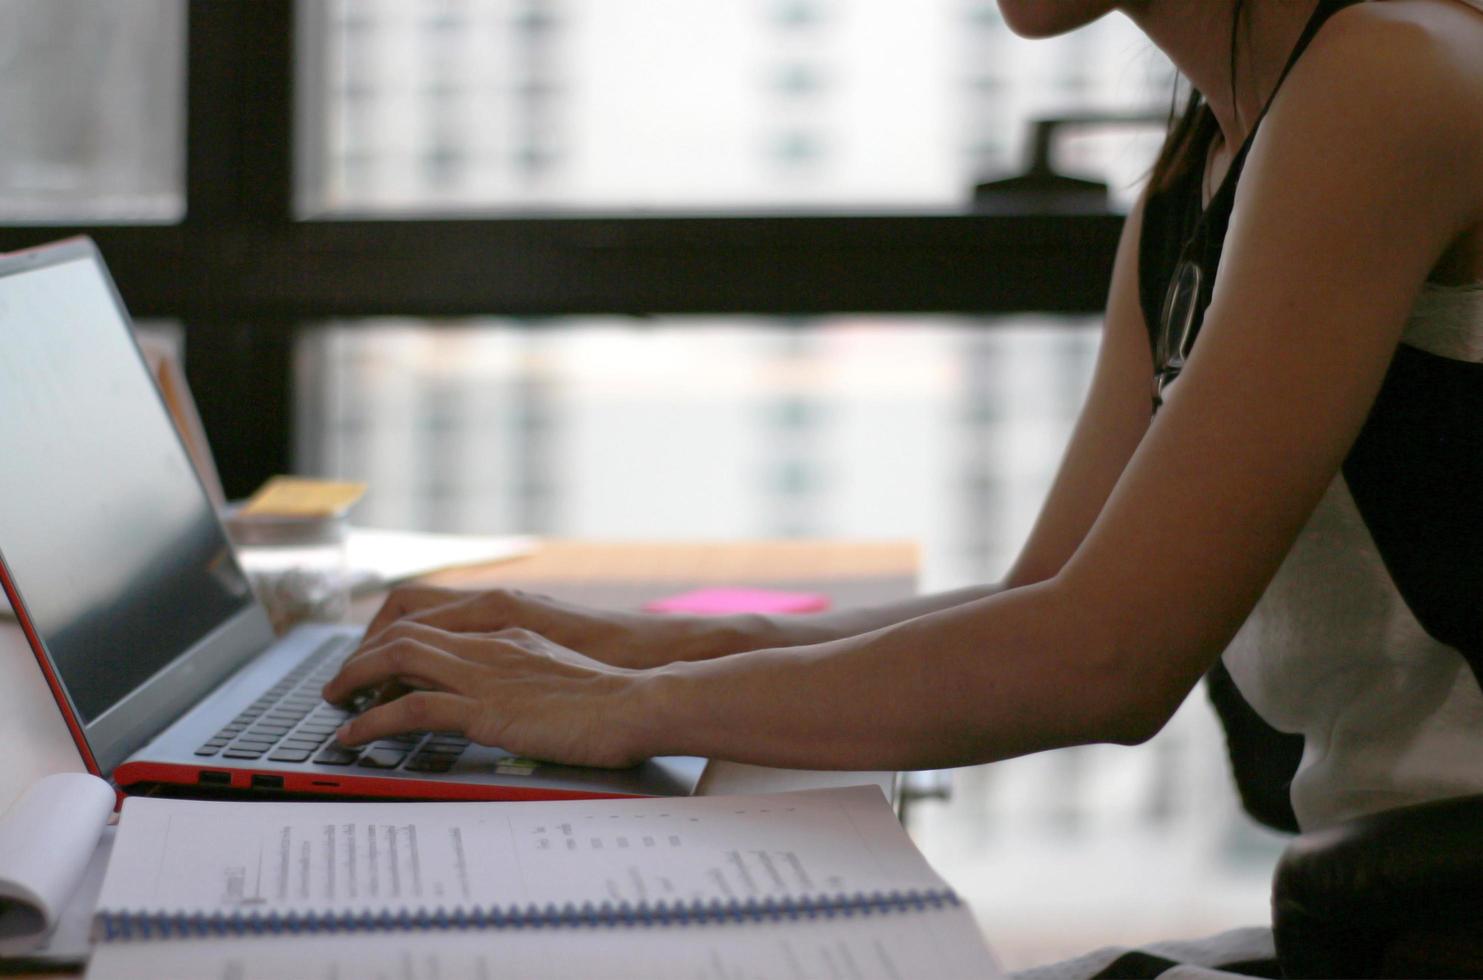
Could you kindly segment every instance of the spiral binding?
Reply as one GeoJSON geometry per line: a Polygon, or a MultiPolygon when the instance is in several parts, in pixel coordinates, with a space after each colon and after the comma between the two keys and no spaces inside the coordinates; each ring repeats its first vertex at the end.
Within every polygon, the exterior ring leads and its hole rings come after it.
{"type": "Polygon", "coordinates": [[[99,912],[96,921],[99,938],[106,941],[296,934],[327,932],[395,932],[441,930],[480,930],[565,928],[683,927],[743,922],[775,922],[919,912],[959,906],[960,900],[952,890],[909,890],[869,893],[840,893],[810,897],[752,898],[724,903],[714,898],[709,902],[591,902],[482,908],[458,906],[392,911],[367,909],[339,912],[170,912],[162,910],[99,912]]]}

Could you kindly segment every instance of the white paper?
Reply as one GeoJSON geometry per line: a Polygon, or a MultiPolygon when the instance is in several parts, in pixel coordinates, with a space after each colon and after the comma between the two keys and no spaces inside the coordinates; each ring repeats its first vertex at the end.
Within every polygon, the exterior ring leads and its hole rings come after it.
{"type": "Polygon", "coordinates": [[[662,980],[827,977],[878,980],[989,978],[1002,975],[965,908],[926,912],[905,912],[824,919],[680,926],[639,926],[619,928],[425,932],[408,934],[348,934],[105,943],[98,947],[86,976],[92,980],[155,980],[161,976],[250,980],[367,978],[373,980],[534,980],[545,978],[616,977],[662,980]]]}
{"type": "Polygon", "coordinates": [[[517,803],[228,803],[132,798],[124,804],[118,841],[100,900],[100,912],[349,913],[371,910],[500,909],[609,903],[639,905],[806,898],[947,888],[908,839],[877,786],[759,796],[517,803]]]}
{"type": "Polygon", "coordinates": [[[347,565],[350,571],[352,590],[358,592],[386,587],[417,576],[449,568],[504,561],[530,554],[538,548],[538,539],[524,536],[482,536],[428,533],[354,527],[349,530],[346,547],[347,565]]]}
{"type": "Polygon", "coordinates": [[[0,955],[12,955],[36,948],[49,932],[81,880],[113,808],[115,793],[105,781],[85,773],[58,773],[37,781],[0,820],[0,955]]]}
{"type": "Polygon", "coordinates": [[[94,913],[111,852],[115,827],[105,826],[92,856],[76,888],[58,915],[56,923],[42,943],[23,955],[29,965],[68,966],[79,968],[86,964],[93,949],[92,928],[94,913]]]}

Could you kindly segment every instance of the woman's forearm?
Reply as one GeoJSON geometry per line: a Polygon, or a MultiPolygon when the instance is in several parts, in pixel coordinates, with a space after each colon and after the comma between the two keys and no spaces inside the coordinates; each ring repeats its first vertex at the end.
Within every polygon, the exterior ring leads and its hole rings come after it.
{"type": "Polygon", "coordinates": [[[982,599],[1002,591],[1003,585],[990,584],[972,586],[878,605],[805,615],[739,615],[695,623],[696,642],[686,645],[679,660],[705,660],[745,651],[819,644],[867,633],[908,620],[982,599]]]}
{"type": "Polygon", "coordinates": [[[644,748],[656,754],[693,754],[773,766],[858,769],[943,767],[983,762],[1088,741],[1131,741],[1144,736],[1135,684],[1099,635],[1097,624],[1080,621],[1052,583],[1045,583],[960,603],[861,635],[811,645],[758,651],[709,661],[671,664],[640,681],[644,748]]]}

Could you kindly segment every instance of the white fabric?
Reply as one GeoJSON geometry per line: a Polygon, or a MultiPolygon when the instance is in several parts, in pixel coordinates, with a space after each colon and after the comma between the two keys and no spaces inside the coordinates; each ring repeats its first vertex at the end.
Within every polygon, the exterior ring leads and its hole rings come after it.
{"type": "MultiPolygon", "coordinates": [[[[1305,736],[1305,751],[1292,787],[1293,808],[1303,831],[1396,806],[1483,791],[1483,693],[1461,654],[1429,637],[1408,608],[1389,575],[1341,474],[1336,477],[1258,604],[1224,654],[1225,663],[1246,701],[1274,728],[1305,736]]],[[[1483,282],[1473,286],[1426,286],[1416,306],[1402,342],[1440,356],[1483,364],[1483,282]]]]}
{"type": "MultiPolygon", "coordinates": [[[[1470,285],[1445,286],[1428,282],[1419,295],[1403,340],[1409,345],[1439,356],[1476,363],[1483,362],[1483,282],[1470,285]]],[[[1482,6],[1483,0],[1476,0],[1482,6]]]]}

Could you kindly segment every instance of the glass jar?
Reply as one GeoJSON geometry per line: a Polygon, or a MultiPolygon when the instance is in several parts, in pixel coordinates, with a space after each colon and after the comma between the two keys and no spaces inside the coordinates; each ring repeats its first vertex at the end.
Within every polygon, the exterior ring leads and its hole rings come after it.
{"type": "Polygon", "coordinates": [[[344,515],[310,517],[244,514],[236,508],[229,508],[224,519],[240,562],[275,629],[280,634],[301,622],[340,622],[347,617],[350,601],[350,578],[347,559],[348,518],[344,515]]]}

